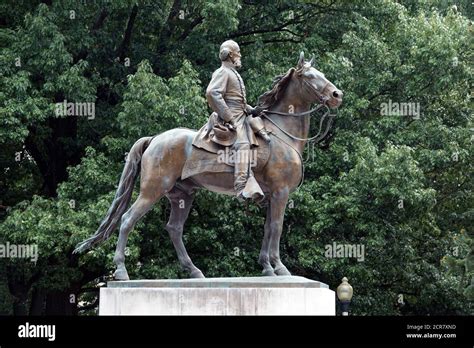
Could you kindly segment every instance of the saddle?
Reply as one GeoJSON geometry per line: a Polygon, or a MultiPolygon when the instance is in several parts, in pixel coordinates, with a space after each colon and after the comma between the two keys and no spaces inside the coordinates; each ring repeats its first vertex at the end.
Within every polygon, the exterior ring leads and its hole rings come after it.
{"type": "MultiPolygon", "coordinates": [[[[234,173],[234,166],[232,162],[238,159],[238,156],[244,155],[236,152],[229,146],[225,146],[214,143],[211,153],[207,148],[198,147],[196,144],[196,138],[200,135],[199,131],[193,142],[192,150],[191,154],[186,161],[181,174],[181,180],[203,173],[234,173]]],[[[258,146],[252,146],[249,153],[248,153],[251,170],[255,173],[261,171],[265,166],[269,160],[271,143],[260,141],[258,146]]]]}

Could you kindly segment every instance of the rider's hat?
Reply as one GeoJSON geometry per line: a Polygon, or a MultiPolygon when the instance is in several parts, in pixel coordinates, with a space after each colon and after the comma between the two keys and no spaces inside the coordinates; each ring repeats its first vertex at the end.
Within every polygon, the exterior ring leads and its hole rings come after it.
{"type": "Polygon", "coordinates": [[[229,128],[224,125],[218,123],[217,122],[212,129],[211,136],[211,140],[216,143],[220,144],[224,146],[229,146],[233,145],[236,139],[237,132],[234,130],[229,129],[229,128]]]}

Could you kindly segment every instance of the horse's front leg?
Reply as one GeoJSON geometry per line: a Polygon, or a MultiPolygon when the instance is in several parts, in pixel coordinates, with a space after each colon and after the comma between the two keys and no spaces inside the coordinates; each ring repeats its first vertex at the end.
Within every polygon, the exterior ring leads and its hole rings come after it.
{"type": "Polygon", "coordinates": [[[273,264],[275,273],[280,276],[287,275],[292,275],[281,261],[280,256],[280,241],[283,225],[284,215],[289,195],[289,188],[283,188],[273,193],[270,200],[270,214],[271,218],[270,227],[270,262],[273,264]]]}
{"type": "Polygon", "coordinates": [[[271,219],[271,204],[269,204],[267,208],[266,219],[264,229],[264,236],[260,253],[259,258],[259,262],[263,269],[262,274],[265,276],[276,276],[270,262],[269,250],[270,246],[270,239],[271,231],[270,227],[271,219]]]}

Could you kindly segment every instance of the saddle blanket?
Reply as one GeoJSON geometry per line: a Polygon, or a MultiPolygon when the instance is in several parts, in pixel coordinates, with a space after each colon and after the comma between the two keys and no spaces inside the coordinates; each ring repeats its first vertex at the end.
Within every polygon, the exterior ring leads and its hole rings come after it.
{"type": "Polygon", "coordinates": [[[221,147],[215,154],[204,149],[198,147],[193,144],[193,148],[191,154],[185,163],[181,176],[181,180],[203,173],[221,173],[225,172],[232,173],[234,172],[234,163],[237,163],[241,161],[248,161],[254,173],[262,170],[268,161],[270,152],[270,144],[260,141],[260,145],[258,147],[254,147],[247,151],[237,151],[229,147],[221,147]]]}

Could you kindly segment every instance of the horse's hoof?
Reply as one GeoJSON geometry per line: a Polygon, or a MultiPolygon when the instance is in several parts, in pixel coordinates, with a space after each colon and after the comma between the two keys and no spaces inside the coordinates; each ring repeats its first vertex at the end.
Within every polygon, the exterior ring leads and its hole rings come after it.
{"type": "Polygon", "coordinates": [[[114,273],[114,279],[118,281],[126,281],[130,280],[127,271],[124,269],[117,269],[114,273]]]}
{"type": "Polygon", "coordinates": [[[205,278],[204,274],[198,269],[195,270],[190,273],[190,278],[205,278]]]}
{"type": "Polygon", "coordinates": [[[279,276],[291,276],[291,274],[285,266],[282,267],[276,268],[275,268],[274,272],[279,276]]]}
{"type": "Polygon", "coordinates": [[[262,271],[262,275],[265,276],[276,276],[275,271],[274,273],[273,269],[265,269],[262,271]]]}

